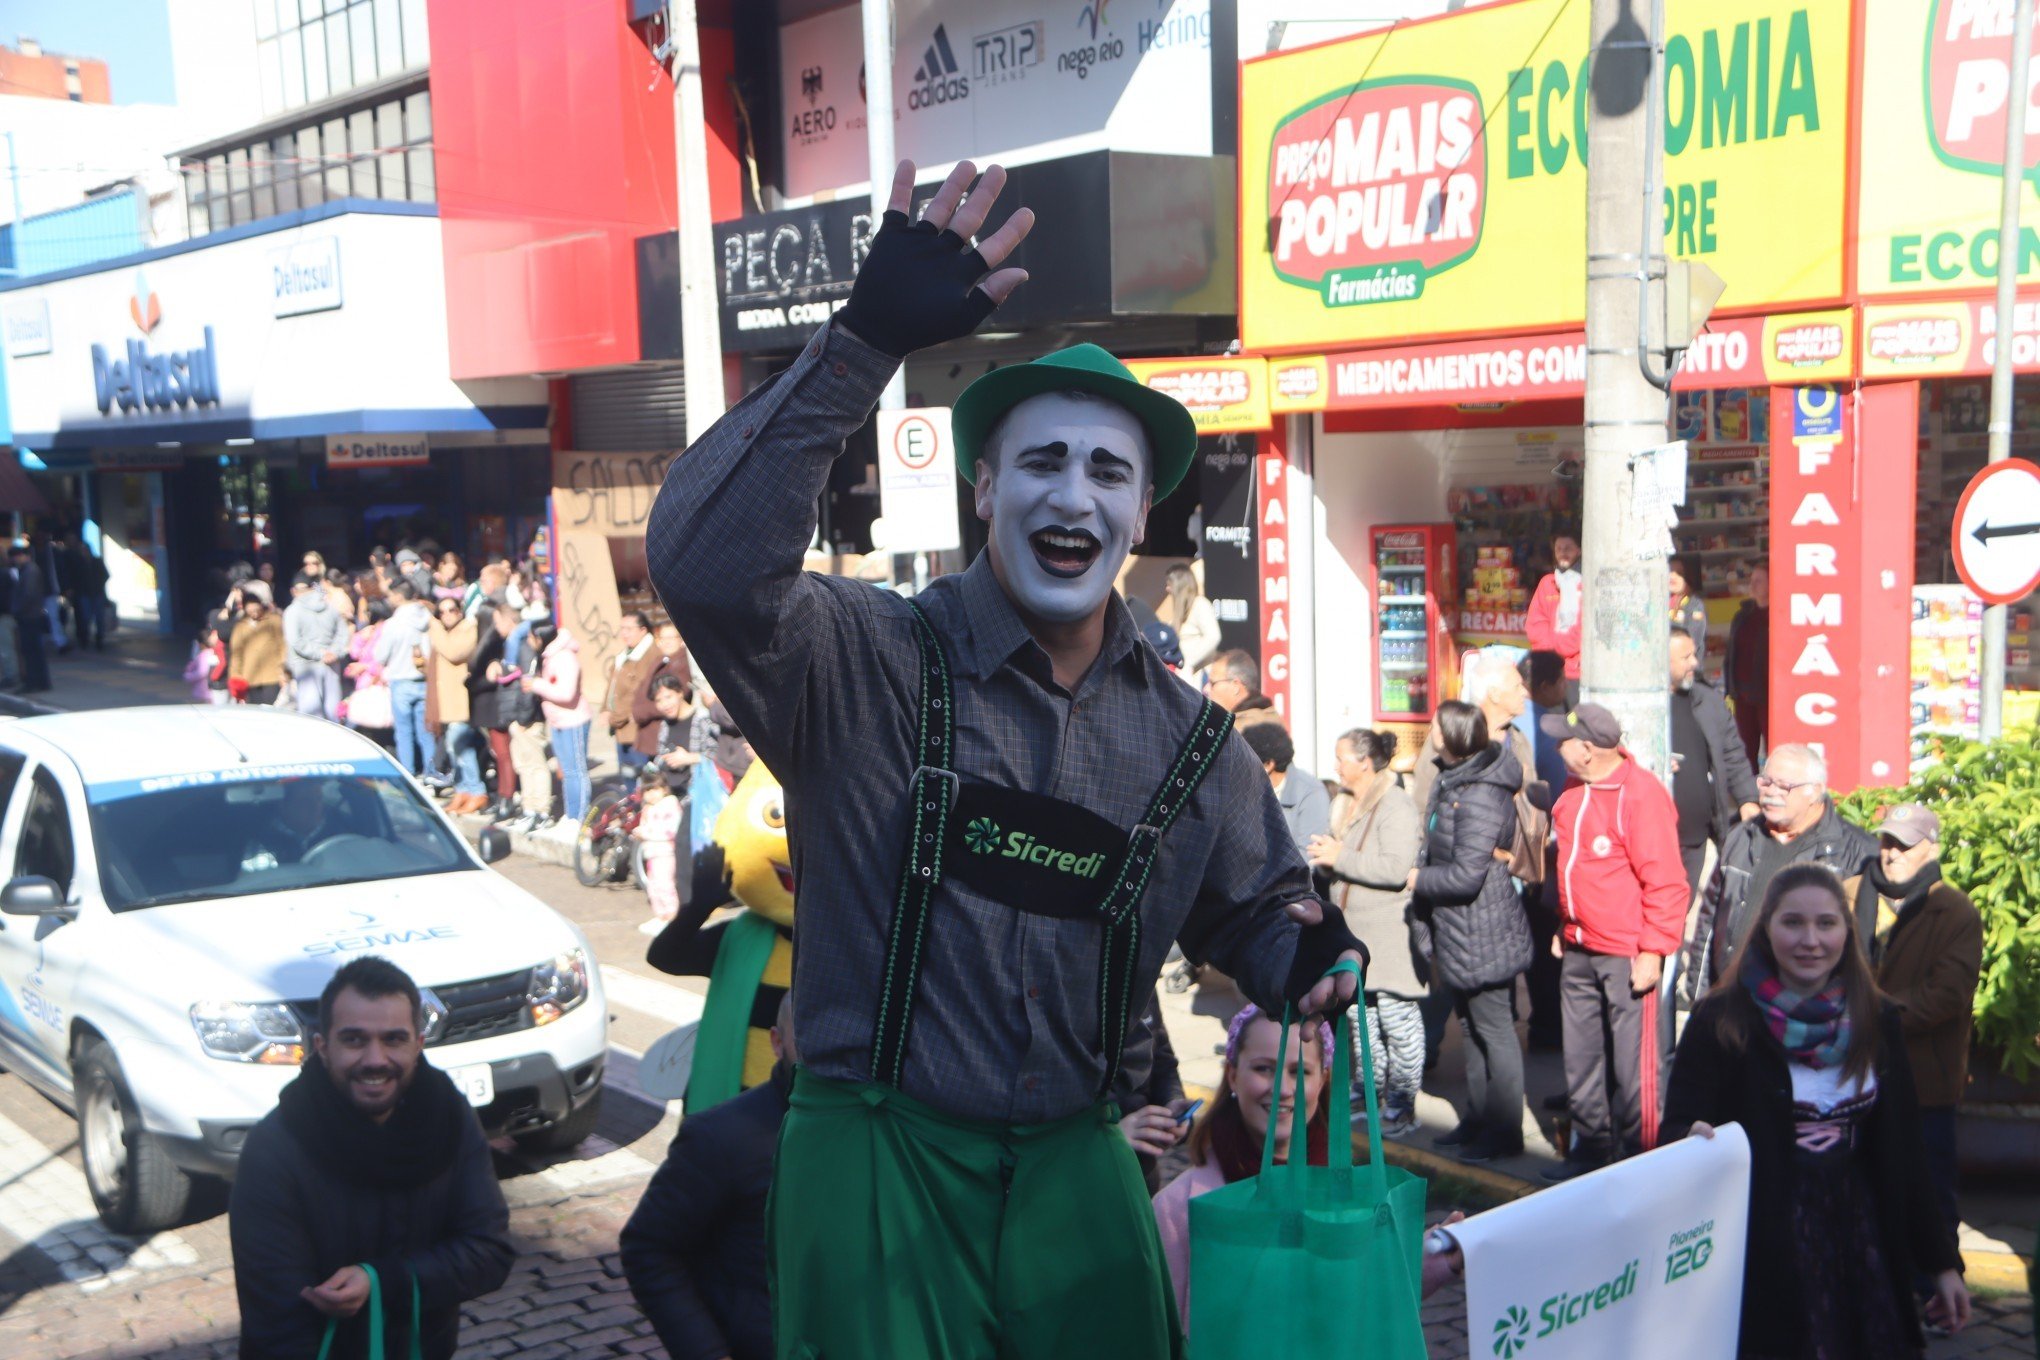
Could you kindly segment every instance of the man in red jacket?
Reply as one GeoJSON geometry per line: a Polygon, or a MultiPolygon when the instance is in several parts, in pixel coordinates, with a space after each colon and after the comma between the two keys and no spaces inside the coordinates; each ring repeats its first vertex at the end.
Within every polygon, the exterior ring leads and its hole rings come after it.
{"type": "Polygon", "coordinates": [[[1536,584],[1526,615],[1525,629],[1532,651],[1553,651],[1564,658],[1568,705],[1578,704],[1581,669],[1581,626],[1584,607],[1583,580],[1579,566],[1580,546],[1573,534],[1561,532],[1552,537],[1553,569],[1536,584]]]}
{"type": "Polygon", "coordinates": [[[1662,782],[1635,762],[1622,747],[1621,725],[1609,709],[1586,702],[1569,714],[1544,714],[1539,723],[1577,782],[1562,795],[1554,809],[1562,926],[1553,948],[1562,960],[1561,1001],[1564,1057],[1575,1142],[1565,1164],[1546,1173],[1549,1180],[1566,1180],[1656,1143],[1670,1036],[1659,1015],[1664,958],[1680,946],[1689,894],[1678,843],[1676,807],[1662,782]]]}

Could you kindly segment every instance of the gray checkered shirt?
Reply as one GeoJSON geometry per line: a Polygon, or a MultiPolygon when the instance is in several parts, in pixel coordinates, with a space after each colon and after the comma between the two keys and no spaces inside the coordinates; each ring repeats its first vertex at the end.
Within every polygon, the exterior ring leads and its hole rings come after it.
{"type": "MultiPolygon", "coordinates": [[[[919,658],[906,602],[867,584],[801,570],[830,466],[874,406],[896,363],[832,324],[818,334],[792,368],[750,395],[673,464],[647,524],[652,582],[685,634],[691,654],[760,756],[784,784],[798,908],[793,996],[800,1060],[820,1077],[867,1082],[877,1003],[905,845],[919,687],[919,658]]],[[[947,652],[955,683],[955,769],[964,777],[1063,798],[1128,829],[1137,824],[1198,712],[1200,699],[1157,659],[1116,597],[1110,602],[1103,655],[1072,693],[1063,690],[982,556],[966,573],[937,580],[919,598],[947,652]]],[[[1104,1071],[1099,1025],[1100,924],[1017,912],[948,878],[937,891],[902,1080],[906,1094],[963,1118],[1021,1124],[1066,1116],[1092,1104],[1104,1071]]],[[[1168,836],[1142,903],[1143,936],[1133,996],[1146,997],[1173,941],[1231,974],[1250,998],[1279,1004],[1299,933],[1282,906],[1310,894],[1310,880],[1261,765],[1242,741],[1233,740],[1168,836]]]]}

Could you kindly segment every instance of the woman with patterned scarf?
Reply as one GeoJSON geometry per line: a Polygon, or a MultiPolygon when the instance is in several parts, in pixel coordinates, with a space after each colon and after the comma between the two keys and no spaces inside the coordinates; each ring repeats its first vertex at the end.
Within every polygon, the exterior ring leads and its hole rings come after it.
{"type": "Polygon", "coordinates": [[[1713,1124],[1738,1122],[1751,1142],[1751,1201],[1739,1354],[1757,1360],[1910,1360],[1924,1351],[1913,1280],[1929,1276],[1934,1286],[1925,1308],[1927,1320],[1952,1332],[1967,1322],[1970,1307],[1955,1241],[1936,1205],[1898,1012],[1879,994],[1840,881],[1824,866],[1800,863],[1780,871],[1769,885],[1751,935],[1728,973],[1694,1010],[1674,1061],[1663,1128],[1666,1140],[1688,1132],[1711,1138],[1713,1124]]]}

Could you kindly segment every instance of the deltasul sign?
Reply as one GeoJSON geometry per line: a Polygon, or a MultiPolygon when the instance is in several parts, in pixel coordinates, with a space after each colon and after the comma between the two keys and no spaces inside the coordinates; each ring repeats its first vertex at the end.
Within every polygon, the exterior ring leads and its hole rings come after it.
{"type": "Polygon", "coordinates": [[[1268,187],[1275,271],[1284,281],[1316,291],[1327,308],[1417,299],[1427,279],[1469,258],[1479,246],[1485,202],[1485,160],[1479,92],[1468,82],[1436,77],[1364,82],[1326,94],[1290,113],[1276,125],[1270,148],[1268,187]]]}

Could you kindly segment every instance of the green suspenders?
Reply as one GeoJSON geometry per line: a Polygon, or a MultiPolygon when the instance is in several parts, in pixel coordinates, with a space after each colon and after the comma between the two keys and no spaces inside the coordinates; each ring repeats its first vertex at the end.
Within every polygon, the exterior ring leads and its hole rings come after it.
{"type": "MultiPolygon", "coordinates": [[[[961,785],[953,769],[954,696],[945,656],[933,628],[918,605],[908,603],[920,657],[921,689],[917,729],[917,766],[909,785],[914,805],[889,942],[872,1051],[872,1079],[895,1088],[901,1086],[913,999],[936,889],[943,877],[942,854],[961,785]]],[[[1098,1099],[1107,1098],[1117,1077],[1132,1013],[1141,928],[1138,908],[1159,853],[1161,840],[1211,770],[1232,726],[1232,716],[1206,698],[1191,730],[1120,854],[1112,881],[1095,908],[1102,926],[1099,1019],[1106,1068],[1098,1099]]]]}

